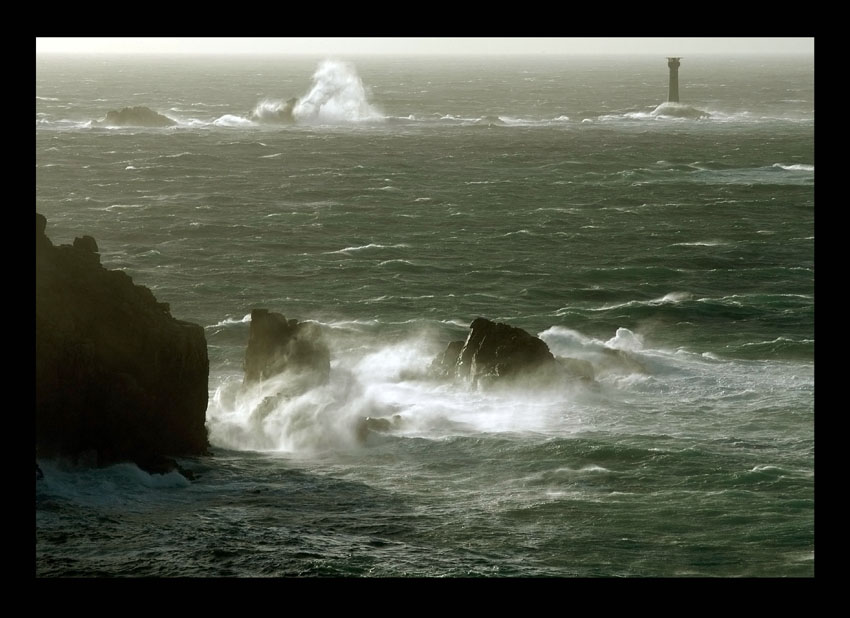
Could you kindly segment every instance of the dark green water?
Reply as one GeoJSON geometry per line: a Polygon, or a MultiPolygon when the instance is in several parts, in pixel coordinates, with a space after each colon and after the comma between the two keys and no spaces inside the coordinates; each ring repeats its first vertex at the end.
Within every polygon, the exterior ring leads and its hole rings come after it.
{"type": "Polygon", "coordinates": [[[214,457],[184,463],[200,472],[199,481],[151,477],[129,465],[76,474],[48,461],[36,494],[37,575],[278,576],[813,576],[814,570],[814,71],[812,59],[683,58],[679,86],[683,104],[711,114],[700,121],[653,114],[666,95],[665,59],[366,60],[334,65],[307,60],[38,60],[36,69],[36,200],[54,243],[92,234],[107,268],[121,268],[171,306],[173,316],[205,325],[211,361],[209,427],[214,457]],[[590,361],[596,381],[546,393],[527,389],[487,394],[426,379],[427,363],[479,315],[539,333],[556,355],[590,361]],[[326,325],[333,354],[331,382],[261,415],[256,406],[275,384],[244,392],[241,365],[253,306],[326,325]],[[170,129],[95,127],[108,110],[143,104],[179,121],[170,129]],[[356,441],[356,419],[397,415],[403,420],[395,430],[356,441]],[[293,126],[264,121],[276,104],[293,96],[302,97],[293,126]]]}

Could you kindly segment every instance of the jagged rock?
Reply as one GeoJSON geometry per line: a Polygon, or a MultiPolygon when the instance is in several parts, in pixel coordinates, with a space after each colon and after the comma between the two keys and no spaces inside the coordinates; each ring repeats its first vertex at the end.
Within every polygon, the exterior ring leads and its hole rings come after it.
{"type": "Polygon", "coordinates": [[[90,237],[77,238],[73,245],[55,246],[45,234],[46,218],[36,213],[36,440],[39,456],[81,458],[103,465],[120,461],[149,461],[161,456],[203,454],[208,448],[205,418],[208,396],[209,364],[203,327],[172,318],[166,303],[158,303],[149,288],[135,284],[125,272],[106,270],[100,263],[96,242],[90,237]]]}
{"type": "Polygon", "coordinates": [[[74,240],[73,247],[79,251],[97,254],[99,252],[97,244],[94,238],[85,234],[84,236],[75,238],[74,240]]]}
{"type": "Polygon", "coordinates": [[[284,372],[298,374],[307,381],[300,382],[302,386],[317,386],[328,381],[330,369],[330,352],[324,340],[321,330],[317,324],[293,319],[288,320],[282,314],[270,312],[265,309],[254,309],[251,313],[251,322],[249,338],[244,365],[244,385],[264,380],[284,372]]]}
{"type": "Polygon", "coordinates": [[[498,323],[479,317],[472,322],[466,342],[451,342],[445,352],[432,365],[432,370],[436,375],[460,379],[474,384],[513,381],[519,379],[537,379],[548,381],[563,376],[563,371],[543,341],[523,330],[503,323],[498,323]]]}
{"type": "Polygon", "coordinates": [[[104,119],[98,124],[112,126],[164,127],[175,126],[177,122],[168,117],[158,113],[145,106],[137,106],[133,107],[126,107],[120,110],[113,110],[109,111],[104,119]]]}
{"type": "Polygon", "coordinates": [[[448,378],[455,377],[459,357],[464,345],[464,341],[459,340],[450,342],[445,351],[432,362],[430,369],[433,375],[444,378],[448,378]]]}

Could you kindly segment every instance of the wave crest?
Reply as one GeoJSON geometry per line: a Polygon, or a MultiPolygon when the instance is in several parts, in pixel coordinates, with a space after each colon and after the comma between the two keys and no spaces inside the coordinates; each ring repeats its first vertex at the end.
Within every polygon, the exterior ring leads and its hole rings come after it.
{"type": "Polygon", "coordinates": [[[313,75],[313,85],[309,93],[294,104],[293,115],[298,122],[318,122],[335,124],[342,123],[384,120],[384,116],[369,103],[366,89],[352,64],[334,60],[324,60],[313,75]]]}

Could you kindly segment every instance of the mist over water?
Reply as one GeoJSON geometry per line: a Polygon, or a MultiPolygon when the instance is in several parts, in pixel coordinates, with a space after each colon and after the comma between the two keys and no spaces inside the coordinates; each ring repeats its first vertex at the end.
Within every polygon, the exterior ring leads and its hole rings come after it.
{"type": "Polygon", "coordinates": [[[180,462],[199,476],[194,482],[148,474],[129,464],[79,473],[61,462],[41,461],[46,480],[35,488],[38,576],[812,576],[814,571],[814,145],[813,66],[807,61],[682,58],[680,104],[710,114],[699,119],[663,114],[667,75],[665,59],[509,59],[501,61],[190,59],[156,62],[98,58],[82,61],[36,59],[36,199],[54,244],[94,235],[105,267],[124,270],[171,307],[172,315],[204,326],[210,354],[208,426],[213,455],[180,462]],[[491,390],[433,379],[427,366],[480,315],[537,334],[576,377],[549,389],[530,382],[491,390]],[[332,353],[329,382],[307,388],[305,376],[287,374],[244,387],[242,362],[255,306],[319,324],[332,353]],[[96,126],[109,110],[142,104],[178,122],[166,128],[96,126]]]}

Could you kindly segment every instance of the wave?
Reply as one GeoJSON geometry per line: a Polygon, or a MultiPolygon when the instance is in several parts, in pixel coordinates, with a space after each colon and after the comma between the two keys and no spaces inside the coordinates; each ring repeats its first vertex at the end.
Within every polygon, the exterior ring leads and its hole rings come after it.
{"type": "Polygon", "coordinates": [[[595,117],[587,117],[582,119],[582,123],[592,123],[596,121],[608,122],[615,121],[670,121],[683,122],[689,120],[711,121],[713,123],[780,121],[787,120],[782,118],[755,118],[749,111],[731,112],[725,112],[717,110],[705,110],[692,106],[679,103],[665,102],[650,110],[644,111],[633,111],[614,113],[605,113],[599,114],[595,117]]]}
{"type": "Polygon", "coordinates": [[[694,119],[698,120],[711,117],[711,114],[704,110],[699,109],[692,106],[679,103],[670,102],[666,102],[657,106],[649,115],[656,117],[664,117],[694,119]]]}
{"type": "Polygon", "coordinates": [[[212,126],[223,127],[242,127],[255,126],[255,123],[249,119],[241,116],[230,114],[225,114],[212,122],[212,126]]]}
{"type": "Polygon", "coordinates": [[[690,179],[696,182],[709,184],[740,185],[762,184],[787,185],[807,185],[813,183],[814,166],[802,164],[786,165],[777,163],[772,165],[752,168],[700,169],[691,172],[690,179]]]}
{"type": "Polygon", "coordinates": [[[249,313],[244,316],[243,318],[239,319],[228,317],[214,324],[206,326],[205,328],[210,329],[223,327],[232,325],[245,324],[251,322],[251,314],[249,313]]]}
{"type": "MultiPolygon", "coordinates": [[[[571,437],[577,433],[597,430],[599,422],[620,424],[637,414],[649,414],[660,419],[670,400],[692,402],[694,406],[728,402],[737,409],[753,400],[757,392],[774,389],[798,366],[766,365],[765,361],[725,359],[715,354],[665,349],[649,342],[641,332],[620,326],[608,337],[591,336],[564,326],[552,326],[538,334],[572,377],[550,390],[519,384],[505,390],[489,391],[433,378],[427,370],[432,361],[444,351],[449,341],[465,338],[469,321],[457,319],[439,320],[415,319],[393,324],[373,319],[316,322],[323,328],[331,353],[330,377],[326,384],[305,390],[298,375],[282,374],[257,384],[243,385],[240,362],[222,366],[210,376],[213,392],[207,414],[211,444],[219,447],[242,450],[308,453],[355,450],[407,439],[479,438],[482,434],[533,434],[550,438],[571,437]]],[[[244,346],[246,317],[228,317],[207,329],[239,330],[239,346],[244,346]]],[[[686,303],[692,299],[688,292],[672,292],[656,300],[666,304],[686,303]]],[[[798,385],[804,392],[814,381],[804,370],[798,385]]],[[[564,473],[606,472],[588,468],[564,473]]],[[[795,343],[813,346],[813,341],[800,341],[795,343]]]]}
{"type": "Polygon", "coordinates": [[[328,123],[333,124],[354,122],[383,121],[385,116],[369,102],[366,90],[353,65],[349,63],[335,60],[324,60],[319,66],[313,76],[313,84],[311,90],[294,104],[293,115],[298,122],[309,123],[328,123]]]}
{"type": "Polygon", "coordinates": [[[670,246],[695,246],[706,247],[725,246],[730,244],[729,242],[717,240],[707,240],[705,241],[700,241],[684,242],[674,243],[670,246]]]}
{"type": "Polygon", "coordinates": [[[409,248],[409,245],[405,244],[383,245],[374,243],[370,243],[366,245],[347,247],[342,249],[323,253],[323,255],[340,254],[345,254],[353,252],[374,249],[386,249],[409,248]]]}
{"type": "Polygon", "coordinates": [[[175,470],[166,474],[150,474],[131,463],[121,463],[101,468],[89,468],[72,466],[60,460],[39,459],[38,463],[45,476],[37,485],[37,492],[82,504],[94,506],[121,505],[146,509],[149,493],[188,487],[192,483],[175,470]]]}
{"type": "Polygon", "coordinates": [[[782,169],[788,171],[799,171],[814,172],[815,170],[814,165],[803,164],[799,164],[785,165],[779,163],[775,163],[772,167],[782,169]]]}
{"type": "Polygon", "coordinates": [[[264,100],[257,104],[251,115],[251,120],[262,122],[281,123],[289,123],[293,122],[293,110],[297,100],[296,98],[292,98],[285,102],[277,100],[264,100]]]}

